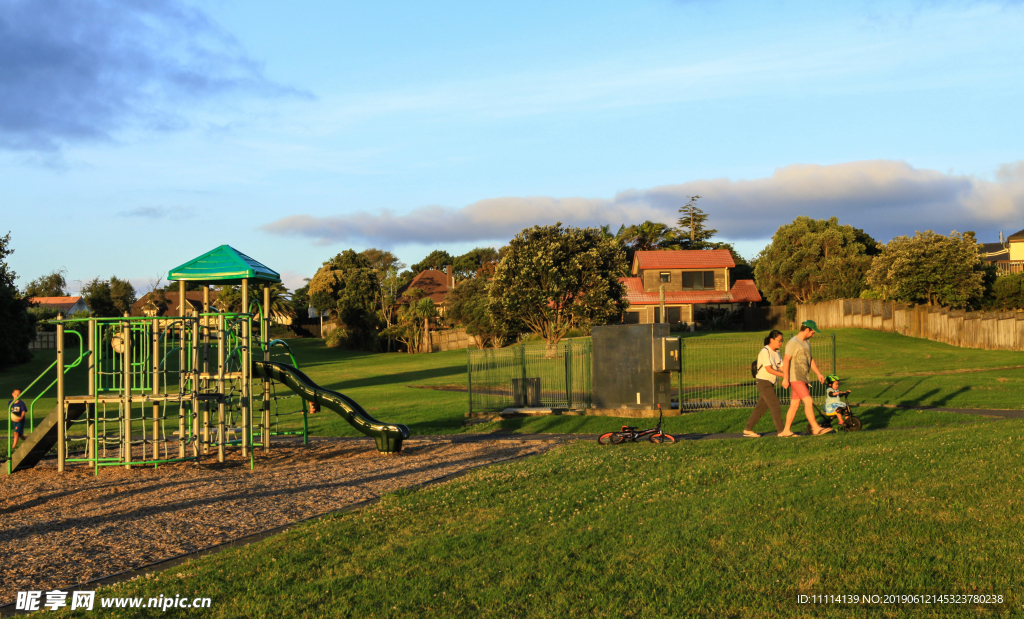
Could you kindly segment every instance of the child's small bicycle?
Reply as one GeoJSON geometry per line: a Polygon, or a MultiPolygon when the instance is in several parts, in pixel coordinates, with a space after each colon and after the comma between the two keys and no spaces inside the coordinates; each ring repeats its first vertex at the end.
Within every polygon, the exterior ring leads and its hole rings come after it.
{"type": "Polygon", "coordinates": [[[616,444],[620,444],[628,440],[635,442],[643,438],[647,438],[651,442],[656,444],[669,443],[675,443],[675,438],[668,434],[662,432],[663,412],[659,403],[658,407],[659,413],[658,425],[654,428],[645,430],[640,430],[636,427],[630,426],[622,426],[619,431],[604,433],[598,439],[598,443],[602,445],[616,444]]]}
{"type": "Polygon", "coordinates": [[[839,395],[843,400],[843,406],[837,409],[830,414],[819,411],[815,404],[815,410],[822,413],[825,418],[824,422],[820,424],[823,427],[832,427],[832,419],[841,414],[845,420],[837,426],[847,431],[859,431],[862,426],[861,421],[855,416],[851,412],[850,406],[847,400],[849,392],[844,392],[839,395]]]}

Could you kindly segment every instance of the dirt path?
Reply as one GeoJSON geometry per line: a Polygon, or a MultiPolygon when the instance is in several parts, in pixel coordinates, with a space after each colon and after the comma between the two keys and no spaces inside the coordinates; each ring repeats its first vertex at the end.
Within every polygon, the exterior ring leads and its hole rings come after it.
{"type": "Polygon", "coordinates": [[[74,585],[204,548],[352,504],[477,465],[526,454],[541,453],[557,445],[557,441],[494,441],[454,442],[447,438],[410,439],[401,454],[387,456],[377,453],[371,440],[314,440],[310,446],[282,446],[257,459],[257,468],[251,471],[236,449],[227,463],[161,465],[160,469],[105,467],[98,477],[83,467],[58,476],[51,460],[35,469],[0,478],[0,553],[5,568],[0,571],[0,604],[13,602],[18,590],[47,590],[74,585]]]}

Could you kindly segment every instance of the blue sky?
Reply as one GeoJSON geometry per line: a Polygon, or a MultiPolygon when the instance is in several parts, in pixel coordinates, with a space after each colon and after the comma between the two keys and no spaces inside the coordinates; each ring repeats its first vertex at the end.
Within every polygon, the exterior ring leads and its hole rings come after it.
{"type": "Polygon", "coordinates": [[[0,0],[0,234],[10,229],[19,284],[59,267],[73,281],[115,275],[131,278],[143,293],[150,278],[225,242],[282,272],[293,288],[330,256],[346,248],[387,247],[411,264],[436,247],[456,254],[478,245],[499,245],[532,224],[617,225],[655,219],[671,223],[688,196],[697,193],[713,227],[751,258],[780,226],[798,215],[835,216],[883,240],[920,230],[976,230],[983,241],[1024,228],[1024,36],[1024,6],[1019,2],[863,2],[833,3],[694,1],[463,3],[311,3],[50,0],[44,12],[26,0],[0,0]]]}

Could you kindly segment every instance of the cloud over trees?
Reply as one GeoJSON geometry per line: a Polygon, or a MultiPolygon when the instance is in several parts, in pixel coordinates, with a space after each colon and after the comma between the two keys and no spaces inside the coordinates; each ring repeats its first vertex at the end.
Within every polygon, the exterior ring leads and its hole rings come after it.
{"type": "Polygon", "coordinates": [[[407,243],[471,242],[509,239],[524,228],[561,221],[573,226],[613,225],[650,220],[673,224],[691,195],[702,195],[701,203],[723,238],[734,240],[769,239],[780,224],[801,215],[824,219],[834,216],[883,240],[922,229],[971,231],[993,234],[998,230],[1024,228],[1024,161],[1002,166],[990,180],[914,167],[903,161],[873,160],[829,165],[793,164],[776,170],[771,176],[748,180],[710,179],[622,192],[609,199],[593,198],[507,197],[482,200],[463,207],[425,206],[403,213],[364,210],[330,216],[292,215],[264,225],[262,230],[276,234],[304,237],[322,244],[359,241],[392,246],[407,243]]]}

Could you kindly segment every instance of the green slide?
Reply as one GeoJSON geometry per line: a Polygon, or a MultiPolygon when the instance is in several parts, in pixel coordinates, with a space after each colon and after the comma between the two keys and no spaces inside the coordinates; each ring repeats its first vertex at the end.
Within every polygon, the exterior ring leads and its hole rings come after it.
{"type": "MultiPolygon", "coordinates": [[[[40,422],[36,424],[34,430],[20,443],[3,468],[9,474],[21,470],[32,468],[56,445],[58,438],[58,429],[60,415],[57,407],[40,422]]],[[[66,429],[71,427],[72,423],[83,415],[88,409],[87,405],[82,403],[72,403],[67,406],[66,423],[66,429]]]]}
{"type": "Polygon", "coordinates": [[[401,452],[403,441],[411,435],[408,427],[402,424],[385,424],[375,419],[365,412],[360,405],[343,394],[320,387],[302,372],[293,366],[281,363],[264,361],[253,361],[253,367],[255,376],[274,380],[283,383],[305,400],[316,403],[319,407],[333,410],[341,416],[359,431],[375,440],[379,451],[385,453],[401,452]]]}

